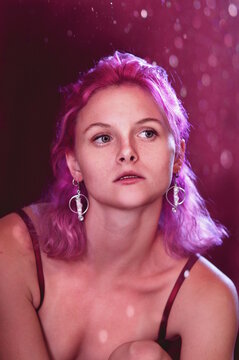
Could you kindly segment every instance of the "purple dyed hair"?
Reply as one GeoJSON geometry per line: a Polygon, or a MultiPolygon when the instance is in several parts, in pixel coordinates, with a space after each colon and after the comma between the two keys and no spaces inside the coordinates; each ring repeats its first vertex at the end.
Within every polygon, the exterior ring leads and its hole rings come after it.
{"type": "MultiPolygon", "coordinates": [[[[52,257],[67,259],[77,258],[85,253],[86,243],[82,224],[79,223],[77,216],[71,213],[68,207],[68,202],[71,196],[75,195],[75,190],[72,184],[72,178],[67,166],[64,153],[74,148],[75,129],[76,119],[79,112],[87,103],[90,97],[97,91],[112,85],[119,85],[123,83],[132,83],[140,86],[149,92],[164,111],[170,128],[175,140],[176,148],[176,157],[180,148],[180,142],[183,138],[187,143],[189,132],[189,125],[186,112],[171,86],[166,73],[161,67],[149,64],[144,60],[131,54],[116,51],[114,55],[101,59],[96,66],[81,76],[77,82],[66,88],[66,100],[65,113],[59,124],[56,139],[52,151],[52,162],[55,181],[50,189],[48,201],[50,205],[44,213],[44,223],[41,246],[43,251],[52,257]]],[[[187,256],[192,253],[203,253],[211,246],[221,244],[221,238],[227,235],[225,228],[211,219],[204,202],[195,185],[195,176],[188,161],[185,160],[177,180],[179,186],[185,188],[186,198],[183,204],[177,208],[177,212],[173,213],[171,207],[164,197],[162,211],[159,221],[159,225],[163,232],[165,245],[168,252],[175,256],[187,256]]],[[[83,194],[88,195],[83,182],[82,189],[83,194]]],[[[171,183],[174,184],[174,175],[171,183]]]]}

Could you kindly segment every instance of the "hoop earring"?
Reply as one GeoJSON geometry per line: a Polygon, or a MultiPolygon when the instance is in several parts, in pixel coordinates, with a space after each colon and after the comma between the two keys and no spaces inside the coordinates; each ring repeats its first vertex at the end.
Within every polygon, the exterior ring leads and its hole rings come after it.
{"type": "Polygon", "coordinates": [[[177,207],[183,203],[185,199],[185,190],[181,187],[178,186],[177,183],[176,179],[178,178],[178,173],[176,176],[174,185],[167,190],[166,195],[166,199],[168,202],[172,207],[172,210],[175,214],[177,210],[177,207]],[[169,197],[169,193],[172,189],[173,191],[173,204],[170,200],[169,197]],[[181,201],[179,198],[179,192],[181,191],[183,195],[181,201]]]}
{"type": "Polygon", "coordinates": [[[78,218],[81,223],[84,219],[83,215],[87,212],[89,207],[89,203],[88,199],[85,195],[81,194],[80,190],[80,186],[79,182],[74,179],[72,181],[73,186],[77,186],[78,187],[77,192],[77,194],[71,197],[69,201],[69,209],[74,213],[78,214],[78,218]],[[81,200],[82,196],[85,199],[86,203],[86,207],[84,211],[83,210],[83,206],[81,200]],[[72,201],[75,200],[76,205],[76,209],[75,211],[72,207],[72,201]]]}

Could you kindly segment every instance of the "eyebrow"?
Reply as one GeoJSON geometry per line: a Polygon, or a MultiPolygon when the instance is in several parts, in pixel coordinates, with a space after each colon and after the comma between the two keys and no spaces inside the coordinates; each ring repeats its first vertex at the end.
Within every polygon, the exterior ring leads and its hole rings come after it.
{"type": "MultiPolygon", "coordinates": [[[[136,122],[136,124],[143,124],[149,122],[155,122],[160,125],[163,126],[163,121],[161,119],[151,118],[144,118],[136,122]]],[[[96,122],[96,123],[91,124],[84,130],[84,134],[85,133],[90,129],[93,127],[98,126],[98,127],[109,128],[112,126],[108,124],[100,122],[96,122]]]]}
{"type": "Polygon", "coordinates": [[[163,126],[163,121],[161,119],[151,118],[145,118],[140,120],[136,123],[138,124],[142,124],[148,122],[153,122],[151,121],[158,123],[156,124],[161,124],[159,125],[163,126]]]}
{"type": "Polygon", "coordinates": [[[97,126],[100,127],[108,128],[112,127],[108,124],[99,122],[95,122],[97,123],[94,123],[88,126],[84,131],[85,134],[89,129],[91,129],[93,127],[97,126]]]}

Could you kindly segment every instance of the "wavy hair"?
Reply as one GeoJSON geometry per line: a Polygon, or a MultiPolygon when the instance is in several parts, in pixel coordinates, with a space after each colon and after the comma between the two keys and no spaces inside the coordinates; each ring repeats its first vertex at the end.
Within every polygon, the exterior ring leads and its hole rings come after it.
{"type": "MultiPolygon", "coordinates": [[[[144,60],[129,53],[123,53],[116,51],[113,55],[102,59],[89,71],[81,75],[78,81],[65,88],[65,111],[58,125],[55,141],[52,148],[51,158],[53,171],[55,179],[48,193],[48,205],[44,213],[41,243],[42,250],[51,257],[66,259],[72,259],[84,255],[86,248],[86,239],[83,226],[70,211],[68,205],[69,198],[75,194],[71,175],[66,164],[65,153],[74,148],[76,118],[80,110],[85,106],[92,95],[99,90],[114,85],[129,83],[136,84],[150,93],[166,115],[170,129],[174,137],[176,148],[176,157],[179,152],[181,139],[188,140],[189,132],[189,124],[186,112],[171,85],[164,69],[156,65],[152,65],[144,60]]],[[[159,221],[159,225],[162,231],[166,249],[172,255],[180,257],[187,256],[192,253],[202,253],[212,246],[221,244],[223,236],[227,235],[225,228],[220,224],[213,221],[208,212],[204,202],[195,185],[195,176],[186,157],[177,180],[178,185],[185,189],[186,197],[184,203],[178,207],[177,212],[173,213],[171,207],[164,197],[162,211],[159,221]]],[[[88,195],[83,182],[81,190],[83,194],[88,195]]],[[[171,187],[175,179],[173,175],[171,187]]]]}

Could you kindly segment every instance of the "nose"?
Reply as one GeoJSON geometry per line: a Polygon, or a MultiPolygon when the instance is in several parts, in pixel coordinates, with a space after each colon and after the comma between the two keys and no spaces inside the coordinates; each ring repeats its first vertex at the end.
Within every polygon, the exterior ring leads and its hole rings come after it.
{"type": "Polygon", "coordinates": [[[128,143],[129,144],[124,144],[120,150],[117,157],[117,161],[120,163],[133,163],[137,161],[138,160],[138,156],[137,152],[132,145],[128,143]]]}
{"type": "Polygon", "coordinates": [[[135,162],[136,161],[136,157],[133,155],[132,155],[129,157],[129,161],[128,161],[128,157],[124,156],[122,156],[119,158],[119,162],[123,163],[121,162],[135,162]]]}

